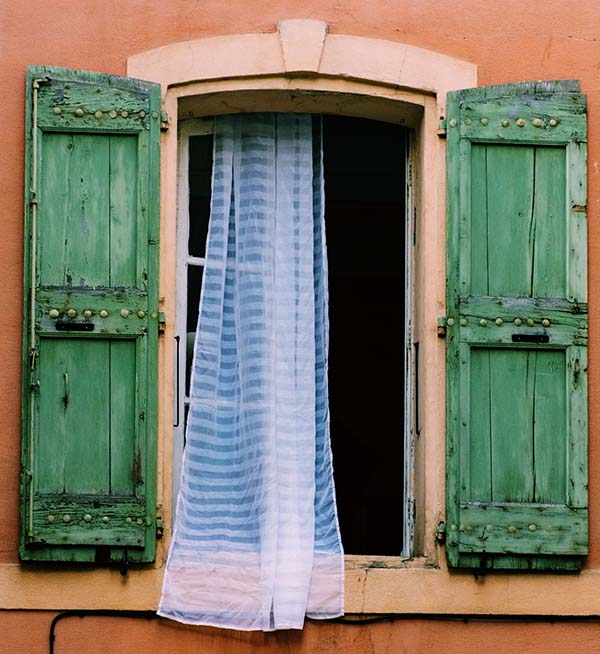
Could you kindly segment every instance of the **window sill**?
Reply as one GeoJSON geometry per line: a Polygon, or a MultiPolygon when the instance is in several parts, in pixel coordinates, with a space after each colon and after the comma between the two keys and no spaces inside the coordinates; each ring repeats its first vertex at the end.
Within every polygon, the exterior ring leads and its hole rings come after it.
{"type": "MultiPolygon", "coordinates": [[[[427,613],[454,614],[503,614],[600,615],[600,569],[586,570],[577,575],[535,574],[490,574],[480,578],[468,573],[450,573],[443,564],[436,568],[425,559],[404,560],[400,557],[364,557],[348,556],[346,560],[345,591],[345,611],[349,614],[381,614],[408,613],[417,615],[427,613]]],[[[0,609],[41,610],[107,609],[116,610],[156,610],[164,572],[159,568],[131,569],[125,578],[115,569],[58,568],[23,566],[17,563],[0,564],[0,609]]]]}

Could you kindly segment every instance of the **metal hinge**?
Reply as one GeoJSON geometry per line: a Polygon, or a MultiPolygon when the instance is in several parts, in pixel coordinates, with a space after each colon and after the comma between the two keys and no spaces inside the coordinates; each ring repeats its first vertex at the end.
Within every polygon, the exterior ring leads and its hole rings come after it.
{"type": "Polygon", "coordinates": [[[437,526],[435,533],[435,539],[438,544],[441,545],[445,544],[446,540],[446,525],[444,521],[440,521],[437,526]]]}
{"type": "Polygon", "coordinates": [[[444,338],[446,337],[447,329],[447,320],[445,316],[441,316],[443,317],[438,317],[437,324],[437,336],[440,338],[444,338]]]}
{"type": "Polygon", "coordinates": [[[156,539],[158,540],[162,539],[164,532],[164,527],[163,523],[162,518],[161,516],[157,516],[156,519],[156,539]]]}
{"type": "Polygon", "coordinates": [[[161,111],[160,118],[161,124],[160,122],[160,127],[161,131],[168,131],[170,124],[170,120],[167,112],[165,111],[161,111]]]}
{"type": "Polygon", "coordinates": [[[165,312],[159,312],[158,315],[158,330],[159,334],[164,334],[166,329],[166,316],[165,312]]]}
{"type": "Polygon", "coordinates": [[[446,119],[442,117],[439,120],[438,128],[436,132],[439,137],[442,138],[446,138],[446,119]]]}

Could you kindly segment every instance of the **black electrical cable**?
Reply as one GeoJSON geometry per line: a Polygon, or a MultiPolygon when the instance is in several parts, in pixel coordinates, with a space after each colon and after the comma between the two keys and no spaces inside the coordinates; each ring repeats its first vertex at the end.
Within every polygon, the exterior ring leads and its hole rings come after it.
{"type": "MultiPolygon", "coordinates": [[[[475,614],[471,613],[455,614],[431,613],[395,613],[372,616],[364,618],[350,618],[345,616],[326,621],[314,619],[306,619],[310,622],[325,624],[335,623],[356,626],[401,620],[430,620],[467,623],[472,622],[516,622],[555,623],[600,622],[600,615],[585,615],[513,614],[475,614]]],[[[115,610],[69,610],[57,614],[52,620],[49,632],[49,654],[54,654],[55,631],[56,625],[61,620],[72,617],[86,617],[91,616],[144,618],[151,621],[159,616],[153,611],[115,610]]]]}
{"type": "Polygon", "coordinates": [[[64,619],[72,617],[78,617],[82,618],[87,616],[91,616],[144,618],[148,620],[152,620],[158,617],[155,611],[116,610],[69,610],[57,614],[53,619],[50,626],[49,635],[49,654],[54,654],[55,633],[55,629],[58,622],[64,619]]]}

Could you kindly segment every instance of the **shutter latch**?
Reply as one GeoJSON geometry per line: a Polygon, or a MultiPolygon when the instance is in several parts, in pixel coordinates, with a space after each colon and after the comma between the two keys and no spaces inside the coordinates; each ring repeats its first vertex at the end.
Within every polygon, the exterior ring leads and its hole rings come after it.
{"type": "Polygon", "coordinates": [[[444,117],[440,117],[437,130],[436,133],[440,138],[446,138],[446,120],[444,117]]]}
{"type": "Polygon", "coordinates": [[[166,111],[161,111],[160,118],[161,124],[160,122],[160,127],[161,131],[168,131],[170,124],[170,122],[168,114],[166,111]]]}
{"type": "Polygon", "coordinates": [[[164,527],[163,523],[162,518],[161,516],[157,516],[156,519],[156,539],[158,540],[162,539],[164,531],[164,527]]]}

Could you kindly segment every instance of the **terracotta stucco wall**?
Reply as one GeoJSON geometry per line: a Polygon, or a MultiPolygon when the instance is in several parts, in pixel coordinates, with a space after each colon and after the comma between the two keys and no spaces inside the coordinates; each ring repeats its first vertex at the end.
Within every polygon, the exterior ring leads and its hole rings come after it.
{"type": "MultiPolygon", "coordinates": [[[[165,654],[416,654],[423,652],[443,652],[447,654],[477,654],[488,651],[498,654],[530,653],[561,654],[581,653],[596,654],[600,651],[600,624],[572,624],[480,622],[411,620],[357,626],[308,624],[302,632],[283,632],[267,634],[231,632],[219,629],[186,627],[166,620],[94,617],[69,617],[56,625],[55,654],[147,654],[158,652],[165,654]]],[[[13,612],[0,618],[0,648],[13,654],[47,653],[50,624],[54,615],[46,612],[28,614],[13,612]]]]}
{"type": "MultiPolygon", "coordinates": [[[[301,0],[174,0],[165,3],[154,0],[96,1],[92,0],[40,2],[36,0],[3,0],[0,9],[0,100],[4,129],[0,161],[0,214],[2,221],[0,272],[4,317],[0,334],[3,380],[0,402],[2,453],[0,457],[0,563],[16,561],[20,424],[20,365],[24,79],[25,66],[35,62],[125,75],[128,56],[164,45],[214,35],[273,32],[277,21],[286,18],[312,18],[328,21],[330,33],[358,35],[401,42],[429,49],[478,64],[480,85],[536,79],[578,78],[589,97],[589,179],[590,407],[590,476],[591,546],[586,568],[600,568],[600,416],[599,389],[596,382],[600,359],[596,329],[600,316],[596,299],[600,290],[600,231],[596,223],[600,215],[600,36],[600,5],[588,0],[479,1],[453,0],[301,0]]],[[[207,630],[186,629],[158,621],[151,622],[103,618],[72,619],[58,626],[57,652],[134,652],[138,651],[246,653],[305,652],[426,652],[442,646],[446,652],[476,652],[494,645],[497,651],[600,652],[600,625],[462,623],[416,621],[378,624],[370,627],[310,626],[301,635],[245,636],[207,630]]],[[[13,652],[45,651],[50,613],[0,612],[0,647],[13,652]]]]}

